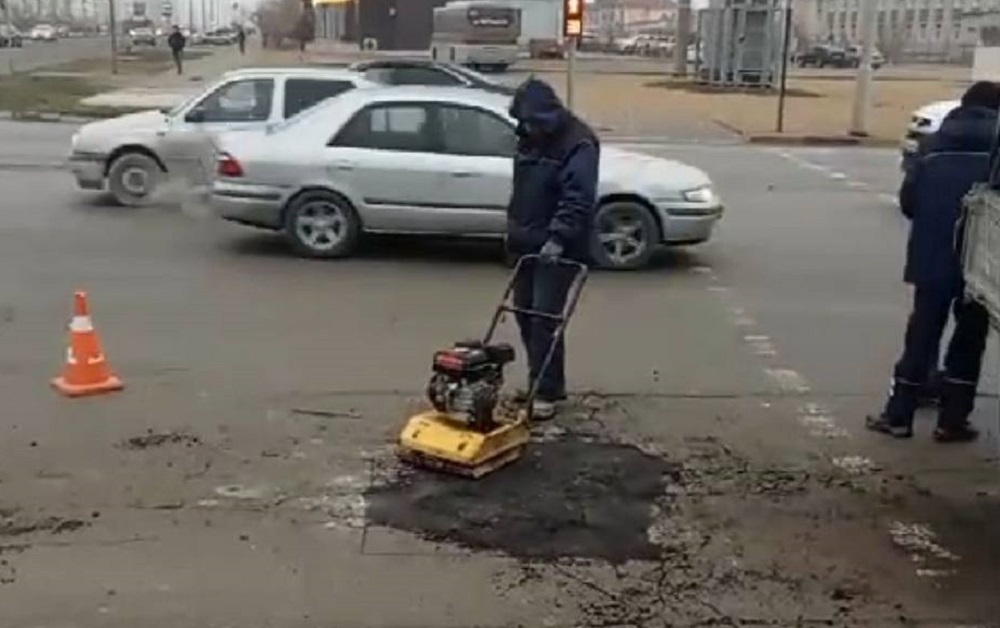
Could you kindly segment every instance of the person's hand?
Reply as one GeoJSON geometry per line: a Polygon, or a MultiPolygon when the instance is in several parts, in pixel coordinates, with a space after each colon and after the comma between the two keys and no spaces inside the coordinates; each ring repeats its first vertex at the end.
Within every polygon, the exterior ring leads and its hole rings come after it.
{"type": "Polygon", "coordinates": [[[553,262],[563,254],[563,246],[559,243],[549,238],[544,244],[539,253],[542,260],[546,262],[553,262]]]}

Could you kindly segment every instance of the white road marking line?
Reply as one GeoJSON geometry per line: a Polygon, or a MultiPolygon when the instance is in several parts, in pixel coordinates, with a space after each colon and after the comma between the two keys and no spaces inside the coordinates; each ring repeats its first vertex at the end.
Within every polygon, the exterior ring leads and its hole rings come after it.
{"type": "Polygon", "coordinates": [[[888,194],[878,194],[879,200],[892,205],[898,208],[899,204],[898,198],[896,195],[888,194]]]}
{"type": "MultiPolygon", "coordinates": [[[[926,576],[937,575],[942,570],[936,570],[926,567],[926,563],[931,559],[953,562],[958,562],[960,557],[937,543],[935,534],[930,525],[923,523],[913,523],[909,524],[898,521],[890,523],[889,532],[891,540],[899,547],[909,552],[913,561],[919,565],[917,574],[926,576]]],[[[950,575],[953,570],[943,570],[946,572],[939,575],[950,575]]]]}
{"type": "Polygon", "coordinates": [[[713,270],[711,267],[702,265],[703,266],[695,266],[690,268],[689,272],[697,274],[712,274],[713,270]]]}
{"type": "Polygon", "coordinates": [[[766,368],[765,372],[779,387],[784,392],[791,392],[800,394],[809,392],[810,388],[806,383],[803,377],[795,371],[790,369],[786,369],[766,368]]]}
{"type": "Polygon", "coordinates": [[[845,181],[848,179],[847,175],[843,173],[835,171],[829,171],[828,176],[832,179],[836,180],[845,181]]]}
{"type": "MultiPolygon", "coordinates": [[[[958,563],[959,557],[935,541],[936,535],[928,524],[906,524],[896,521],[889,527],[889,534],[894,544],[910,552],[911,558],[917,565],[916,576],[924,578],[943,578],[956,575],[959,570],[932,568],[927,564],[930,559],[945,560],[958,563]]],[[[813,438],[846,439],[851,437],[850,432],[838,425],[836,418],[829,406],[809,400],[798,407],[798,420],[813,438]]],[[[859,455],[841,455],[831,459],[833,465],[851,475],[860,476],[871,475],[881,469],[871,458],[859,455]]],[[[811,391],[805,379],[795,371],[790,369],[764,368],[765,373],[785,392],[804,393],[811,391]]],[[[774,350],[769,336],[762,334],[744,334],[743,340],[758,350],[774,350]]],[[[730,311],[735,325],[746,327],[756,325],[743,307],[732,307],[730,311]]],[[[770,408],[771,404],[767,401],[761,401],[761,407],[770,408]]]]}
{"type": "Polygon", "coordinates": [[[847,180],[846,183],[847,186],[853,189],[864,189],[869,188],[867,184],[863,182],[852,180],[847,180]]]}
{"type": "Polygon", "coordinates": [[[769,337],[765,335],[746,335],[742,338],[751,346],[755,355],[762,356],[776,356],[777,352],[769,337]]]}
{"type": "Polygon", "coordinates": [[[843,456],[834,458],[832,461],[834,465],[852,475],[868,475],[878,470],[878,466],[869,458],[862,456],[843,456]]]}

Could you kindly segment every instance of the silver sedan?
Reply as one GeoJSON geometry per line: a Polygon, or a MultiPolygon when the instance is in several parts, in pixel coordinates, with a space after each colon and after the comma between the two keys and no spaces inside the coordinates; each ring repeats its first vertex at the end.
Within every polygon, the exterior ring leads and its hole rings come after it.
{"type": "MultiPolygon", "coordinates": [[[[509,97],[471,89],[408,86],[355,90],[263,132],[221,134],[215,139],[219,154],[211,201],[218,214],[233,222],[284,232],[297,252],[309,257],[342,257],[351,255],[363,233],[393,233],[503,238],[512,180],[512,158],[516,148],[515,124],[508,114],[509,97]]],[[[724,208],[705,172],[675,161],[646,156],[611,147],[602,147],[598,206],[592,240],[593,261],[606,268],[631,269],[645,266],[656,248],[662,245],[691,245],[709,240],[724,208]]]]}

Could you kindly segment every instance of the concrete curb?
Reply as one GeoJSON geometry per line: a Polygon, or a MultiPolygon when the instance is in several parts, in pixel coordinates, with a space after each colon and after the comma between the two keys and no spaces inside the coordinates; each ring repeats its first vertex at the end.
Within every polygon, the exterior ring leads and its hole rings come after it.
{"type": "Polygon", "coordinates": [[[750,133],[722,119],[713,119],[712,122],[742,138],[746,143],[762,145],[811,146],[842,146],[879,147],[893,147],[898,146],[898,141],[882,138],[864,137],[849,135],[801,134],[757,133],[750,133]]]}
{"type": "Polygon", "coordinates": [[[897,147],[898,142],[882,138],[862,137],[847,135],[813,135],[809,134],[797,135],[761,134],[745,135],[747,143],[763,145],[819,146],[853,146],[871,148],[897,147]]]}

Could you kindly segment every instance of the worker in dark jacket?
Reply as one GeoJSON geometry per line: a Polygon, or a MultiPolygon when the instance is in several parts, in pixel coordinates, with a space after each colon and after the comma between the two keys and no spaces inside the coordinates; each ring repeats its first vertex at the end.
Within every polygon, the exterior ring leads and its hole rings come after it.
{"type": "Polygon", "coordinates": [[[937,357],[936,351],[951,310],[955,321],[955,328],[946,353],[944,376],[941,383],[938,420],[934,438],[942,442],[971,441],[979,434],[968,422],[974,403],[989,327],[988,314],[980,304],[965,299],[960,256],[962,200],[974,183],[988,181],[989,162],[1000,106],[1000,85],[979,81],[963,95],[961,105],[946,117],[937,133],[928,137],[921,153],[907,173],[900,192],[901,211],[912,220],[903,280],[914,286],[913,308],[907,325],[903,353],[895,367],[891,393],[880,417],[868,417],[867,424],[870,429],[901,438],[911,438],[913,421],[921,388],[937,357]]]}
{"type": "Polygon", "coordinates": [[[186,38],[177,25],[172,27],[172,31],[168,38],[167,42],[172,54],[178,76],[182,73],[183,67],[182,55],[187,42],[186,38]]]}
{"type": "MultiPolygon", "coordinates": [[[[514,162],[513,190],[508,209],[507,249],[514,256],[540,254],[541,262],[526,260],[515,282],[514,305],[519,308],[558,314],[563,310],[575,272],[572,267],[554,262],[558,257],[586,263],[589,258],[590,242],[598,179],[599,142],[589,127],[564,107],[550,85],[531,77],[519,87],[512,101],[509,114],[517,120],[518,147],[514,162]]],[[[546,370],[541,374],[533,411],[535,418],[544,420],[554,415],[556,402],[565,399],[564,348],[560,341],[546,370]]],[[[517,319],[529,366],[529,385],[538,375],[551,343],[555,321],[519,314],[517,319]]]]}

